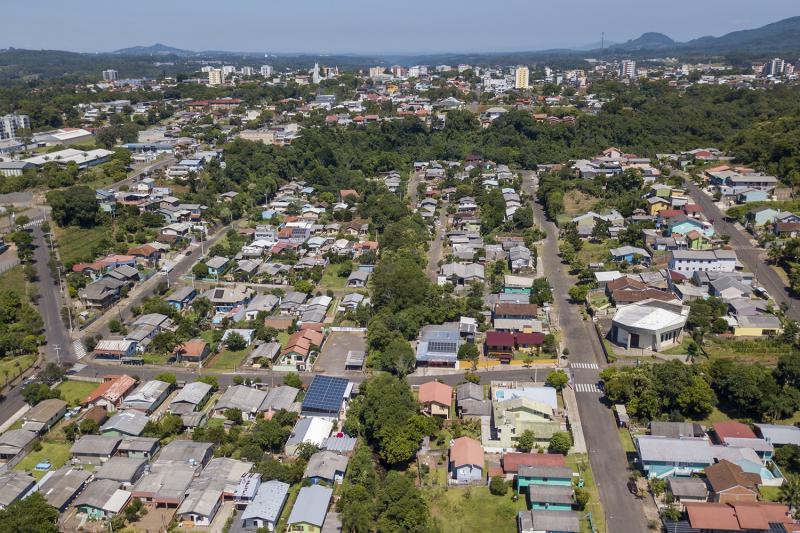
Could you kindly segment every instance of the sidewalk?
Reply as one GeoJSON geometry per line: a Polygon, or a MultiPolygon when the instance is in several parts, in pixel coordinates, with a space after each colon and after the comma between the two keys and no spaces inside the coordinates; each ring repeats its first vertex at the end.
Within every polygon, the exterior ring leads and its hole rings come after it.
{"type": "Polygon", "coordinates": [[[571,385],[567,385],[562,391],[562,395],[567,413],[573,438],[573,446],[569,453],[587,453],[587,448],[580,419],[575,393],[571,385]]]}

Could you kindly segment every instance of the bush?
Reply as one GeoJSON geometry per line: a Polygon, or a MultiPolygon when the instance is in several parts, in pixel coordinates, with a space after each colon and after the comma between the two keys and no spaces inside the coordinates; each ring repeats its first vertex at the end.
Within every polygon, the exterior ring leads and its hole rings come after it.
{"type": "Polygon", "coordinates": [[[480,384],[481,379],[479,374],[471,372],[465,372],[464,377],[464,379],[468,382],[476,384],[480,384]]]}
{"type": "Polygon", "coordinates": [[[588,504],[590,497],[588,491],[582,488],[575,488],[575,499],[577,508],[581,511],[585,510],[587,504],[588,504]]]}
{"type": "Polygon", "coordinates": [[[507,494],[508,488],[508,484],[502,476],[495,476],[490,479],[489,489],[491,494],[497,496],[503,496],[507,494]]]}
{"type": "Polygon", "coordinates": [[[572,439],[570,434],[566,432],[555,432],[550,440],[548,448],[550,452],[566,455],[572,446],[572,439]]]}

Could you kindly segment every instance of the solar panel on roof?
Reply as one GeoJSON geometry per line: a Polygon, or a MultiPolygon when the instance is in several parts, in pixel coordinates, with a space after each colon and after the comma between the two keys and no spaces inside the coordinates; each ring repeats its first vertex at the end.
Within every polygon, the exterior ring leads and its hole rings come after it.
{"type": "Polygon", "coordinates": [[[447,341],[428,341],[428,352],[447,353],[451,353],[456,351],[456,343],[447,341]]]}
{"type": "Polygon", "coordinates": [[[214,293],[214,298],[218,299],[223,297],[224,295],[224,289],[216,289],[214,293]]]}
{"type": "Polygon", "coordinates": [[[309,387],[302,404],[303,411],[317,411],[335,413],[339,411],[348,383],[347,379],[328,376],[316,375],[314,379],[309,387]]]}

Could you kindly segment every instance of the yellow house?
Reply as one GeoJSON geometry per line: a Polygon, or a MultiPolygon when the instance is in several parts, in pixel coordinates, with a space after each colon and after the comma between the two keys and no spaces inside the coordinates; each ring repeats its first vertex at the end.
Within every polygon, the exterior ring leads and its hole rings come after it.
{"type": "Polygon", "coordinates": [[[671,203],[668,201],[660,197],[655,196],[647,199],[648,203],[649,213],[651,216],[655,216],[661,211],[667,209],[671,207],[671,203]]]}
{"type": "Polygon", "coordinates": [[[740,316],[737,320],[738,324],[733,329],[733,335],[736,337],[755,337],[772,336],[783,332],[779,318],[773,315],[765,314],[752,316],[740,316]]]}
{"type": "Polygon", "coordinates": [[[399,89],[398,85],[390,84],[386,86],[386,92],[391,95],[395,94],[399,89]]]}
{"type": "Polygon", "coordinates": [[[513,399],[493,402],[493,423],[497,439],[501,442],[503,447],[514,447],[517,440],[521,434],[527,430],[531,430],[537,442],[546,443],[554,433],[560,430],[560,423],[554,419],[554,413],[552,407],[545,403],[525,397],[518,397],[513,399]]]}

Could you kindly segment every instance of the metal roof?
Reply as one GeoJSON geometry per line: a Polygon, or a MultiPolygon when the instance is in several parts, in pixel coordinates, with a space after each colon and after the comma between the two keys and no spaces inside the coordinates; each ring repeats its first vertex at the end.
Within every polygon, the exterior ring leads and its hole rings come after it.
{"type": "Polygon", "coordinates": [[[38,490],[45,498],[49,504],[55,507],[60,511],[64,511],[69,503],[83,487],[92,474],[86,470],[69,467],[64,467],[57,470],[39,485],[38,490]]]}
{"type": "Polygon", "coordinates": [[[276,480],[272,480],[262,483],[255,497],[250,504],[248,504],[243,513],[240,519],[245,520],[253,518],[259,518],[274,523],[278,521],[282,510],[286,502],[290,485],[276,480]]]}
{"type": "Polygon", "coordinates": [[[328,415],[338,415],[348,386],[349,381],[345,378],[336,377],[321,375],[316,375],[313,380],[308,389],[302,403],[302,410],[304,413],[328,415]]]}
{"type": "Polygon", "coordinates": [[[306,523],[320,527],[323,525],[329,504],[333,493],[332,489],[318,485],[301,488],[287,522],[289,525],[301,523],[306,523]]]}

